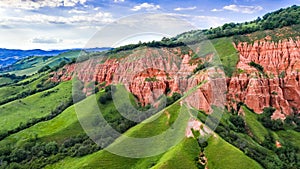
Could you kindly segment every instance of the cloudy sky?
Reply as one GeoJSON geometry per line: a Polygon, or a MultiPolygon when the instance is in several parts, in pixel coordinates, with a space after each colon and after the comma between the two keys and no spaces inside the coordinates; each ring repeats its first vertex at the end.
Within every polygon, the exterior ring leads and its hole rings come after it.
{"type": "Polygon", "coordinates": [[[151,32],[147,35],[138,37],[131,38],[132,41],[141,40],[159,39],[166,34],[172,36],[189,29],[215,27],[223,24],[227,22],[235,22],[250,21],[268,12],[293,5],[300,5],[300,0],[186,0],[182,1],[168,0],[0,0],[0,38],[1,36],[0,48],[21,49],[60,49],[81,48],[86,47],[90,39],[97,33],[104,37],[96,46],[102,47],[107,46],[113,46],[117,41],[119,45],[124,43],[117,40],[121,37],[130,36],[135,33],[142,34],[145,32],[151,32]],[[178,20],[172,20],[165,15],[174,16],[189,24],[180,24],[178,20]],[[155,15],[151,16],[144,14],[149,12],[155,15]],[[160,19],[165,21],[158,22],[160,19]],[[119,27],[122,22],[122,28],[119,27]],[[110,42],[109,39],[115,39],[110,42]],[[135,27],[131,26],[135,23],[135,27]]]}

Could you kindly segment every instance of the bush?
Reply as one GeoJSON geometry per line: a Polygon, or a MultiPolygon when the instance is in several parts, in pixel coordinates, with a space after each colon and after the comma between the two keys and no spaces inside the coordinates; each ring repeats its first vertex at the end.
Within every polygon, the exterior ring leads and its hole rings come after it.
{"type": "Polygon", "coordinates": [[[283,125],[283,121],[279,119],[275,120],[272,120],[271,117],[275,111],[277,109],[275,109],[271,107],[267,107],[269,108],[264,108],[263,113],[259,116],[258,120],[261,121],[261,122],[264,126],[265,127],[270,129],[274,131],[276,131],[284,129],[283,125]]]}
{"type": "Polygon", "coordinates": [[[26,159],[28,154],[27,153],[25,150],[21,149],[17,149],[13,151],[11,155],[11,161],[18,162],[20,162],[26,159]]]}
{"type": "Polygon", "coordinates": [[[168,106],[172,104],[181,98],[183,96],[181,94],[174,92],[171,97],[167,97],[166,104],[168,106]]]}
{"type": "Polygon", "coordinates": [[[264,68],[260,65],[252,61],[248,64],[251,66],[255,68],[260,72],[263,74],[264,74],[264,68]]]}
{"type": "Polygon", "coordinates": [[[182,96],[181,94],[174,92],[172,95],[172,97],[174,101],[174,102],[180,99],[182,96]]]}
{"type": "Polygon", "coordinates": [[[148,82],[152,82],[159,81],[155,78],[157,77],[149,77],[145,78],[145,81],[148,82]]]}
{"type": "Polygon", "coordinates": [[[58,151],[58,146],[56,142],[51,142],[47,144],[46,144],[45,148],[45,152],[49,155],[56,154],[58,151]]]}
{"type": "Polygon", "coordinates": [[[102,104],[106,104],[106,97],[107,96],[103,95],[99,97],[99,102],[102,104]]]}
{"type": "Polygon", "coordinates": [[[45,72],[47,72],[45,71],[52,69],[47,65],[38,70],[38,73],[45,72]]]}
{"type": "Polygon", "coordinates": [[[194,74],[199,71],[207,68],[212,66],[211,63],[207,62],[206,62],[202,64],[198,64],[197,68],[195,68],[195,70],[193,72],[194,74]]]}
{"type": "Polygon", "coordinates": [[[232,124],[234,124],[237,129],[237,132],[240,132],[245,133],[245,123],[243,118],[238,115],[233,115],[235,116],[230,116],[230,117],[229,119],[232,124]]]}
{"type": "Polygon", "coordinates": [[[92,146],[87,145],[85,146],[78,147],[80,148],[78,150],[76,156],[81,157],[91,153],[93,150],[92,146]]]}

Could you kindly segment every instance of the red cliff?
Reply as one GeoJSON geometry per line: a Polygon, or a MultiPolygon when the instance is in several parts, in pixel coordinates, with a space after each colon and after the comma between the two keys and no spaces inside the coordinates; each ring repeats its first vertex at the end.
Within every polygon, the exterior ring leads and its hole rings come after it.
{"type": "Polygon", "coordinates": [[[293,112],[293,108],[299,110],[300,106],[300,90],[299,81],[300,59],[300,51],[299,47],[300,43],[299,39],[295,41],[291,39],[289,40],[280,41],[277,43],[264,41],[256,42],[253,44],[239,43],[236,47],[240,55],[240,59],[237,65],[237,69],[240,69],[241,73],[231,78],[228,83],[228,93],[227,98],[229,106],[233,106],[235,109],[238,102],[243,102],[257,113],[262,113],[263,108],[272,106],[276,108],[276,112],[274,113],[273,118],[283,118],[293,112]],[[264,68],[264,75],[260,73],[253,67],[248,65],[252,61],[260,65],[264,68]]]}
{"type": "MultiPolygon", "coordinates": [[[[213,92],[215,88],[221,86],[216,86],[217,80],[211,80],[208,71],[196,74],[193,73],[198,64],[191,64],[191,54],[182,54],[179,49],[165,49],[145,48],[131,54],[129,56],[117,59],[107,59],[104,63],[100,64],[98,63],[104,62],[100,59],[91,59],[84,62],[66,66],[52,77],[53,81],[67,80],[71,79],[72,76],[75,75],[86,84],[92,82],[105,83],[105,85],[122,83],[126,88],[126,89],[136,96],[139,101],[144,105],[155,102],[162,94],[172,95],[172,93],[177,92],[183,94],[190,89],[198,85],[204,80],[208,80],[208,84],[205,84],[185,100],[192,106],[207,112],[211,110],[210,104],[219,101],[214,101],[223,95],[213,92]]],[[[223,78],[222,88],[226,87],[225,78],[223,78]]],[[[225,93],[226,89],[222,89],[222,93],[225,93]]],[[[224,99],[218,99],[223,101],[222,104],[224,104],[224,99]]]]}
{"type": "Polygon", "coordinates": [[[63,80],[70,80],[74,74],[81,80],[86,83],[94,82],[105,83],[106,85],[121,83],[125,85],[126,89],[136,96],[139,101],[144,105],[155,102],[162,93],[171,95],[174,91],[183,94],[207,79],[209,81],[184,100],[192,106],[207,112],[211,111],[211,105],[220,105],[225,104],[236,109],[239,102],[245,103],[248,107],[252,109],[257,113],[262,113],[263,109],[271,106],[277,108],[272,118],[284,118],[296,109],[300,110],[300,89],[299,85],[300,55],[299,45],[300,41],[291,39],[277,42],[260,41],[253,44],[241,43],[235,46],[239,54],[239,61],[237,65],[237,73],[232,77],[227,79],[227,85],[221,71],[212,69],[201,71],[195,74],[193,72],[197,66],[197,61],[191,59],[191,52],[188,54],[182,54],[180,49],[154,48],[144,48],[121,58],[113,58],[102,61],[101,58],[88,60],[84,62],[66,66],[51,78],[56,81],[63,80]],[[253,67],[248,65],[252,61],[260,65],[265,69],[263,75],[253,67]],[[214,73],[219,73],[220,77],[212,78],[214,73]],[[227,90],[227,102],[223,97],[227,90]]]}

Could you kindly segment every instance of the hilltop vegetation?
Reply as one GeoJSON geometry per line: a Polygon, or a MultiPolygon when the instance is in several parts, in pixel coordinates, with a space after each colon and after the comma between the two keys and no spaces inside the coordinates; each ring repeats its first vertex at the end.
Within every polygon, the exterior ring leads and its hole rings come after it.
{"type": "Polygon", "coordinates": [[[201,42],[202,40],[209,39],[213,39],[217,38],[248,34],[258,31],[271,30],[278,28],[282,28],[288,26],[296,25],[300,24],[299,18],[300,12],[300,6],[295,5],[284,9],[283,8],[274,12],[269,13],[265,14],[262,18],[260,16],[255,20],[249,22],[239,23],[227,23],[219,27],[202,30],[194,30],[183,33],[176,36],[177,37],[169,38],[164,37],[161,41],[154,41],[146,43],[142,43],[134,44],[127,45],[116,48],[108,52],[108,54],[115,53],[122,51],[131,50],[142,46],[151,47],[167,47],[171,48],[174,47],[190,45],[201,42]]]}
{"type": "Polygon", "coordinates": [[[300,6],[294,5],[294,6],[279,10],[274,12],[268,13],[261,18],[259,17],[253,21],[241,23],[228,23],[216,28],[212,28],[205,30],[193,30],[179,35],[172,39],[172,40],[176,41],[180,41],[189,44],[195,43],[204,38],[212,39],[216,38],[247,34],[252,33],[258,31],[268,30],[272,30],[276,28],[282,28],[286,26],[290,26],[300,24],[299,18],[300,12],[300,6]]]}

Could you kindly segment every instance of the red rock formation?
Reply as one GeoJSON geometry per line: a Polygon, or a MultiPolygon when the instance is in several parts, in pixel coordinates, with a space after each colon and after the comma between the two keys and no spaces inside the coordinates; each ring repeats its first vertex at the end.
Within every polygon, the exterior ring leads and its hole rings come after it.
{"type": "Polygon", "coordinates": [[[193,71],[196,67],[195,60],[191,61],[190,54],[183,55],[179,49],[161,49],[145,48],[134,52],[128,56],[117,59],[108,59],[102,64],[101,58],[89,60],[81,63],[65,66],[64,69],[54,75],[51,80],[70,80],[74,72],[79,79],[86,83],[96,81],[100,83],[106,82],[106,85],[120,83],[124,84],[127,90],[134,94],[143,105],[155,102],[161,94],[165,94],[170,91],[169,96],[174,92],[185,93],[205,80],[210,80],[184,100],[192,106],[207,112],[211,111],[211,105],[220,105],[225,104],[236,109],[239,102],[243,102],[257,113],[261,113],[265,107],[271,106],[277,108],[272,118],[283,118],[293,112],[293,109],[300,109],[300,84],[299,80],[300,60],[299,40],[294,41],[290,40],[279,41],[278,43],[263,41],[255,42],[254,44],[240,43],[235,46],[241,56],[236,68],[244,71],[227,79],[227,86],[224,78],[212,78],[214,74],[219,73],[223,77],[222,72],[211,69],[207,71],[203,71],[197,74],[193,75],[193,71]],[[264,76],[253,67],[248,65],[252,61],[264,67],[264,76]],[[223,97],[228,88],[226,104],[223,97]]]}
{"type": "Polygon", "coordinates": [[[293,109],[300,109],[300,88],[299,84],[300,52],[299,46],[300,40],[293,41],[291,38],[290,40],[280,41],[277,43],[264,41],[256,42],[252,45],[245,43],[239,43],[236,47],[240,54],[240,59],[237,65],[237,68],[243,70],[244,73],[235,76],[230,79],[228,83],[228,93],[227,97],[229,106],[236,108],[238,102],[243,102],[257,113],[262,113],[263,108],[271,106],[276,108],[276,112],[274,113],[273,118],[285,118],[285,115],[288,115],[292,113],[293,109]],[[254,67],[248,66],[251,61],[261,65],[264,69],[265,75],[260,75],[254,67]]]}
{"type": "MultiPolygon", "coordinates": [[[[198,85],[205,80],[210,81],[195,91],[185,100],[192,106],[207,112],[211,111],[211,103],[217,105],[219,101],[213,101],[216,100],[222,100],[222,104],[224,104],[224,99],[219,99],[221,93],[212,92],[214,91],[221,92],[215,89],[221,86],[223,95],[226,90],[226,84],[223,77],[223,84],[217,85],[222,80],[209,79],[212,77],[208,74],[217,73],[211,70],[191,76],[198,64],[191,64],[191,56],[187,54],[183,55],[180,50],[174,49],[143,49],[133,53],[130,56],[119,59],[109,59],[100,65],[101,59],[92,59],[78,64],[68,65],[64,67],[64,73],[62,70],[53,76],[52,80],[56,81],[63,80],[69,80],[75,74],[79,79],[87,84],[94,81],[101,83],[106,81],[105,85],[123,83],[127,90],[134,94],[143,105],[150,103],[154,103],[162,94],[167,94],[172,95],[172,93],[177,92],[183,94],[187,91],[198,85]]],[[[86,89],[85,93],[89,93],[86,89]]]]}

